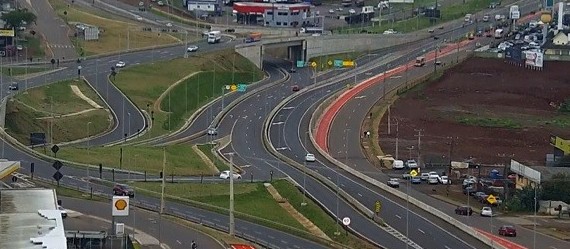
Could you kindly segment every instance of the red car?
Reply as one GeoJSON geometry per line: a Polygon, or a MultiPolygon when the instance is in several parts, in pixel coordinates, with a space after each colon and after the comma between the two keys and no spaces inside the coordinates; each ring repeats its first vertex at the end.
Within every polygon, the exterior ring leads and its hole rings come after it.
{"type": "Polygon", "coordinates": [[[500,227],[498,231],[499,235],[505,236],[509,236],[516,237],[516,231],[515,227],[514,227],[510,225],[504,225],[500,227]]]}
{"type": "Polygon", "coordinates": [[[294,91],[295,92],[300,90],[300,87],[298,85],[294,85],[293,87],[292,85],[292,91],[294,91]]]}

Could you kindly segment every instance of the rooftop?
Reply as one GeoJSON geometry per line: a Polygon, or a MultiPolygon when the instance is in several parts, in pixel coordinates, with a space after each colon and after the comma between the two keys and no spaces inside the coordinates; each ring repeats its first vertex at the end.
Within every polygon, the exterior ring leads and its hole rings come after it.
{"type": "Polygon", "coordinates": [[[36,249],[67,249],[66,237],[65,236],[61,214],[57,207],[57,199],[55,190],[51,189],[0,189],[0,248],[36,249]]]}

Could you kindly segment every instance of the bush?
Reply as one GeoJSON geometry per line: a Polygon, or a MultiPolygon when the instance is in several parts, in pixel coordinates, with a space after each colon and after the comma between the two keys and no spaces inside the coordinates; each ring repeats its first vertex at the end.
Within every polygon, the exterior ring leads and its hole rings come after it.
{"type": "Polygon", "coordinates": [[[570,98],[568,99],[566,99],[565,102],[560,105],[559,111],[565,113],[570,113],[570,98]]]}

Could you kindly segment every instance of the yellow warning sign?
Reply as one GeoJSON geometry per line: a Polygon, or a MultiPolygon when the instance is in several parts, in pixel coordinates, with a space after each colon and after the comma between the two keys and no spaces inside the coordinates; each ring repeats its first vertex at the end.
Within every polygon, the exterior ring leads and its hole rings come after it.
{"type": "Polygon", "coordinates": [[[230,89],[232,92],[237,90],[237,85],[233,84],[230,86],[230,89]]]}
{"type": "Polygon", "coordinates": [[[311,67],[316,67],[317,65],[317,63],[316,62],[312,62],[311,65],[311,67]]]}
{"type": "Polygon", "coordinates": [[[410,171],[410,175],[413,177],[417,176],[418,174],[419,173],[415,170],[411,170],[413,171],[410,171]]]}
{"type": "Polygon", "coordinates": [[[354,65],[354,61],[343,61],[343,66],[346,67],[353,67],[354,65]]]}

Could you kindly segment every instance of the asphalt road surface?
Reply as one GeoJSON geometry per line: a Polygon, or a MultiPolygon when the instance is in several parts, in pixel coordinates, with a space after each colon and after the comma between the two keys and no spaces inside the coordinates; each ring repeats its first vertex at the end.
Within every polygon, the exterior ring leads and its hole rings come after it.
{"type": "MultiPolygon", "coordinates": [[[[138,208],[131,207],[130,213],[128,217],[117,217],[115,222],[124,223],[127,227],[135,228],[135,239],[137,235],[137,231],[141,231],[157,239],[161,239],[160,243],[163,243],[174,249],[185,249],[190,248],[190,244],[194,240],[200,248],[225,248],[212,237],[211,237],[191,228],[176,223],[166,218],[160,219],[158,213],[151,212],[138,208]],[[158,233],[162,230],[161,234],[158,233]]],[[[106,202],[100,202],[64,197],[59,197],[64,207],[68,209],[107,220],[107,222],[82,215],[77,217],[67,217],[64,221],[65,230],[99,231],[104,230],[111,234],[112,232],[110,221],[112,220],[111,213],[111,201],[106,202]]],[[[125,233],[133,234],[132,230],[126,228],[125,233]]]]}
{"type": "Polygon", "coordinates": [[[47,41],[47,49],[46,54],[50,57],[58,59],[72,59],[78,56],[74,46],[68,36],[73,34],[69,27],[67,25],[55,12],[47,0],[36,0],[30,1],[20,0],[20,3],[27,5],[31,4],[31,10],[37,14],[37,31],[43,35],[47,41]]]}

